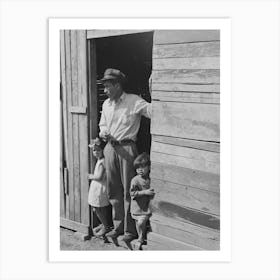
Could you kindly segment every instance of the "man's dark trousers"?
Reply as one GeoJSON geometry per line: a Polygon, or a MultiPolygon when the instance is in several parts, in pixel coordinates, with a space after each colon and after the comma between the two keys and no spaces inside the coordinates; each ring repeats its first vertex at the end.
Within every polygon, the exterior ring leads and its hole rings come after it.
{"type": "Polygon", "coordinates": [[[114,226],[114,230],[120,234],[124,233],[127,234],[131,234],[137,236],[135,221],[132,219],[130,211],[130,186],[131,180],[136,174],[133,164],[133,162],[137,155],[137,148],[135,142],[118,145],[112,145],[109,141],[104,149],[105,165],[106,165],[107,181],[109,199],[112,206],[112,214],[114,226]]]}

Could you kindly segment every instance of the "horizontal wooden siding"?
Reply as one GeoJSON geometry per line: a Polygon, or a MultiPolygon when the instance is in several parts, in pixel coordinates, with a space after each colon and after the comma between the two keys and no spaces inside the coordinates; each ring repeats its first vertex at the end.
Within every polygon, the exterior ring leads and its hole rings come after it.
{"type": "Polygon", "coordinates": [[[161,30],[154,33],[152,88],[152,97],[153,111],[151,127],[152,139],[151,157],[152,163],[151,177],[152,185],[156,192],[153,202],[154,215],[151,220],[153,230],[163,235],[210,250],[219,250],[220,208],[220,68],[220,35],[218,30],[161,30]]]}

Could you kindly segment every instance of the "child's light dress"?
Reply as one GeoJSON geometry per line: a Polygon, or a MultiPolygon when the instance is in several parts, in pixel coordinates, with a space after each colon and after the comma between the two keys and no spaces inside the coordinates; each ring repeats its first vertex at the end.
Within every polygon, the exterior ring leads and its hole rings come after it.
{"type": "MultiPolygon", "coordinates": [[[[104,207],[109,205],[108,193],[107,189],[106,178],[106,172],[104,172],[102,177],[101,180],[92,180],[90,186],[88,197],[88,202],[91,206],[96,207],[104,207]]],[[[97,160],[94,171],[94,175],[96,174],[101,164],[103,166],[105,170],[105,165],[104,158],[97,160]]]]}

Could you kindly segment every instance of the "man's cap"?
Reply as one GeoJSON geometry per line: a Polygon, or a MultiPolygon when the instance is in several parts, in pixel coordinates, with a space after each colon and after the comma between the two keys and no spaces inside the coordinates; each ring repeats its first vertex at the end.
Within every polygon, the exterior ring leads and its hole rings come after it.
{"type": "Polygon", "coordinates": [[[105,82],[105,81],[112,80],[116,80],[122,82],[120,83],[124,83],[126,79],[125,75],[120,71],[121,70],[116,69],[109,68],[105,70],[103,78],[99,80],[97,80],[97,83],[101,83],[101,84],[105,82]]]}

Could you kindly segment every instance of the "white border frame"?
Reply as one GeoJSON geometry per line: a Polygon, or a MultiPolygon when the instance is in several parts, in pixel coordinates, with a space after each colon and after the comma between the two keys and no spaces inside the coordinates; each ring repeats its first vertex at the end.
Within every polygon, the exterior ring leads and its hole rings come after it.
{"type": "Polygon", "coordinates": [[[60,262],[64,261],[73,262],[114,262],[115,260],[127,262],[140,262],[144,259],[148,263],[156,260],[160,262],[229,262],[231,258],[231,139],[231,22],[229,18],[213,19],[187,19],[183,18],[167,19],[137,18],[111,19],[99,18],[97,19],[49,19],[49,260],[53,262],[60,262]],[[59,187],[59,151],[60,147],[59,142],[59,91],[60,63],[59,30],[63,29],[154,29],[220,29],[221,39],[221,115],[221,218],[221,238],[219,251],[136,251],[98,251],[97,255],[95,251],[60,251],[60,237],[59,233],[60,225],[59,208],[60,204],[59,187]]]}

